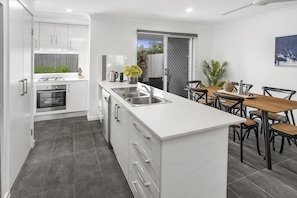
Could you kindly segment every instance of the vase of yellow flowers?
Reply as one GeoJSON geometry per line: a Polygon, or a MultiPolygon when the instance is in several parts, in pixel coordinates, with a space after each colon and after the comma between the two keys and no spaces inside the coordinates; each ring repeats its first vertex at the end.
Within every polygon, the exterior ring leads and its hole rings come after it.
{"type": "Polygon", "coordinates": [[[138,80],[138,75],[139,77],[142,73],[142,69],[138,66],[136,65],[132,65],[130,66],[126,66],[124,69],[124,75],[127,76],[128,80],[128,83],[131,84],[136,84],[138,80]]]}

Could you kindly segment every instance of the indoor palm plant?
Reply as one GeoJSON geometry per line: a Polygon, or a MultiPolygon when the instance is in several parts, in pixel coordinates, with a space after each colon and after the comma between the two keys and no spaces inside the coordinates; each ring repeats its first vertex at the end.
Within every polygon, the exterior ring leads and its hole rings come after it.
{"type": "Polygon", "coordinates": [[[223,86],[225,82],[223,79],[224,76],[225,78],[227,71],[226,67],[228,64],[228,62],[224,61],[222,64],[218,61],[216,61],[212,59],[209,63],[205,60],[203,64],[203,72],[207,79],[208,85],[209,86],[218,86],[222,87],[223,86]]]}

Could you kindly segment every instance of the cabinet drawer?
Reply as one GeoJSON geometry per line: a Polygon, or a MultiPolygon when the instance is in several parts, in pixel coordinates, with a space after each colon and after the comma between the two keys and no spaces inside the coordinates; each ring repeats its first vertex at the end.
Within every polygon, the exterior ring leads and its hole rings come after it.
{"type": "Polygon", "coordinates": [[[132,143],[135,142],[139,142],[143,146],[145,150],[159,162],[160,162],[161,150],[161,141],[153,134],[142,125],[134,120],[132,120],[131,135],[130,139],[132,143]]]}
{"type": "Polygon", "coordinates": [[[129,184],[132,191],[134,195],[134,197],[147,198],[158,198],[160,197],[160,193],[158,189],[145,170],[141,163],[133,158],[134,159],[130,161],[129,168],[129,184]]]}
{"type": "MultiPolygon", "coordinates": [[[[130,163],[132,163],[136,161],[141,164],[141,165],[144,169],[148,175],[152,180],[154,182],[158,189],[160,189],[160,163],[152,157],[151,157],[149,162],[146,163],[142,158],[138,152],[132,144],[130,147],[130,163]]],[[[149,155],[148,157],[150,157],[149,155]]]]}

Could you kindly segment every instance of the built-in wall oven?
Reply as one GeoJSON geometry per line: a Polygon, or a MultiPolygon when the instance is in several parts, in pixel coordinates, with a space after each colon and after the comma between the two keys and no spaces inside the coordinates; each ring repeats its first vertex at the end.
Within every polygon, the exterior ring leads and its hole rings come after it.
{"type": "Polygon", "coordinates": [[[41,112],[58,110],[62,110],[66,109],[66,85],[37,85],[36,89],[37,93],[37,112],[41,112]]]}

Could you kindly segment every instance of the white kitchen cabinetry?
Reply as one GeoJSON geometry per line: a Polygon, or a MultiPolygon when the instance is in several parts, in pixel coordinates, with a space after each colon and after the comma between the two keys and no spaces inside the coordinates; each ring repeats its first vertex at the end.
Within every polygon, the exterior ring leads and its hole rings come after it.
{"type": "Polygon", "coordinates": [[[9,151],[9,186],[11,187],[15,180],[24,162],[30,151],[33,138],[31,132],[33,126],[32,103],[32,43],[33,16],[16,0],[12,0],[8,3],[12,5],[9,8],[9,52],[9,68],[6,70],[9,71],[8,82],[9,97],[6,99],[9,100],[8,106],[9,112],[8,124],[9,126],[8,136],[10,141],[5,144],[10,146],[6,151],[9,151]]]}
{"type": "Polygon", "coordinates": [[[38,22],[34,22],[34,26],[33,33],[34,40],[33,44],[34,50],[39,50],[39,24],[38,22]]]}
{"type": "MultiPolygon", "coordinates": [[[[116,98],[125,108],[129,110],[129,136],[124,135],[120,141],[115,141],[112,145],[116,148],[118,143],[125,153],[127,149],[124,144],[128,142],[128,178],[126,177],[130,187],[135,197],[150,198],[177,198],[184,197],[191,198],[204,197],[221,198],[227,196],[227,174],[228,140],[228,126],[235,123],[242,122],[244,119],[201,104],[195,104],[191,101],[166,92],[155,90],[154,94],[163,98],[172,101],[166,104],[146,105],[134,107],[126,102],[116,93],[111,89],[116,88],[132,87],[131,85],[118,82],[97,81],[99,84],[111,94],[112,98],[116,98]]],[[[125,173],[126,160],[119,160],[123,170],[125,173]]],[[[138,83],[137,87],[142,88],[144,84],[138,83]]],[[[112,130],[110,135],[114,135],[112,130]]],[[[116,124],[112,123],[111,127],[116,124]]]]}
{"type": "Polygon", "coordinates": [[[138,121],[135,117],[131,116],[130,134],[129,149],[129,184],[132,191],[135,197],[160,198],[160,174],[161,176],[160,170],[161,148],[161,142],[151,131],[138,121]]]}
{"type": "Polygon", "coordinates": [[[67,112],[86,111],[87,109],[87,81],[85,80],[81,80],[77,81],[71,81],[67,83],[66,103],[66,110],[67,112]]]}
{"type": "Polygon", "coordinates": [[[43,23],[39,23],[39,40],[40,50],[45,49],[56,49],[67,50],[68,48],[68,25],[61,24],[43,23]]]}
{"type": "Polygon", "coordinates": [[[87,51],[88,49],[88,26],[78,25],[69,25],[68,28],[69,33],[68,44],[68,49],[71,51],[87,51]]]}
{"type": "Polygon", "coordinates": [[[129,141],[130,117],[129,112],[126,107],[125,107],[113,97],[111,97],[111,101],[110,134],[110,142],[113,148],[116,157],[125,176],[127,180],[128,178],[128,159],[129,153],[128,149],[129,141]]]}

